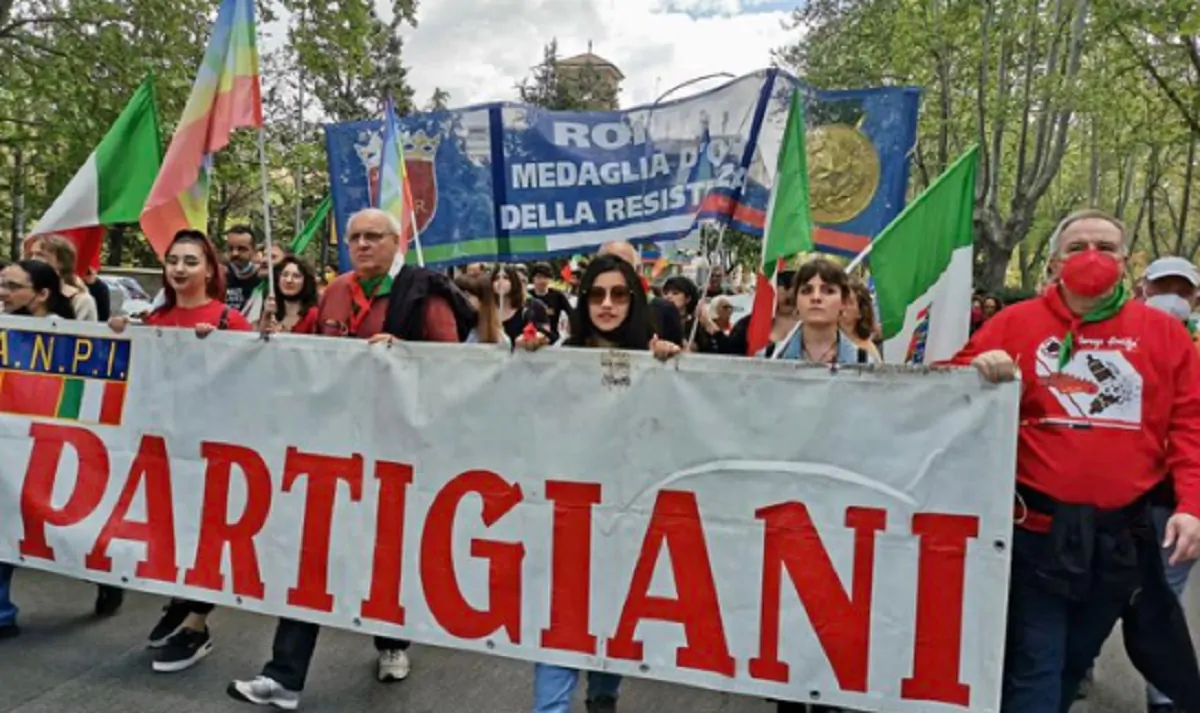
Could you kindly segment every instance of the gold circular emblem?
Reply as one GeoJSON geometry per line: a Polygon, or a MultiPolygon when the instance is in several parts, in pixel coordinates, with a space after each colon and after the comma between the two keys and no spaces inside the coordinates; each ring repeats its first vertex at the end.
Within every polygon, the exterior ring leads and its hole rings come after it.
{"type": "Polygon", "coordinates": [[[856,128],[845,124],[830,124],[814,128],[806,132],[807,158],[810,181],[810,209],[814,220],[819,223],[840,224],[853,219],[869,206],[878,188],[881,170],[878,155],[871,141],[856,128]]]}

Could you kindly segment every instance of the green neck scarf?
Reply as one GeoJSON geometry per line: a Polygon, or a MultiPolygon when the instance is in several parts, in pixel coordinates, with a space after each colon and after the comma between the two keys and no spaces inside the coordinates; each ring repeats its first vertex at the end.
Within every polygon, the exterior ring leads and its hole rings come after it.
{"type": "Polygon", "coordinates": [[[370,299],[389,295],[392,282],[392,277],[386,273],[380,276],[369,278],[358,278],[358,281],[366,296],[370,299]]]}
{"type": "Polygon", "coordinates": [[[1110,294],[1079,319],[1078,323],[1069,329],[1062,342],[1058,362],[1058,371],[1062,370],[1070,360],[1073,355],[1076,329],[1082,325],[1100,322],[1110,319],[1120,312],[1129,299],[1129,294],[1122,281],[1110,294]]]}

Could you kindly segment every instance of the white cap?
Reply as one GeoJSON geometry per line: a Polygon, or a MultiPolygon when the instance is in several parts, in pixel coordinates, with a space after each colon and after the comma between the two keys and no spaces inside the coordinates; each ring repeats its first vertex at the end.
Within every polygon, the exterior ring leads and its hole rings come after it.
{"type": "Polygon", "coordinates": [[[1195,265],[1185,258],[1172,256],[1157,259],[1148,266],[1143,278],[1147,282],[1153,282],[1163,278],[1172,276],[1181,277],[1187,280],[1195,287],[1200,287],[1200,272],[1195,265]]]}

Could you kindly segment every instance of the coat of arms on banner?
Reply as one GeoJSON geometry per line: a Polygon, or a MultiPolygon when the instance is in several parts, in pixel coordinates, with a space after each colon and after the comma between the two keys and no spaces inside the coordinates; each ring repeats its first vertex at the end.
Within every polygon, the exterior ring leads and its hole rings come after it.
{"type": "Polygon", "coordinates": [[[122,423],[129,372],[131,345],[128,339],[100,338],[26,330],[0,330],[0,413],[47,418],[118,427],[122,423]]]}
{"type": "MultiPolygon", "coordinates": [[[[432,220],[436,212],[438,197],[435,157],[442,138],[436,134],[431,135],[421,130],[407,134],[404,141],[405,168],[409,177],[413,199],[417,231],[422,233],[432,220]]],[[[383,139],[381,131],[361,131],[354,148],[368,177],[368,187],[371,205],[378,205],[378,198],[383,139]]]]}

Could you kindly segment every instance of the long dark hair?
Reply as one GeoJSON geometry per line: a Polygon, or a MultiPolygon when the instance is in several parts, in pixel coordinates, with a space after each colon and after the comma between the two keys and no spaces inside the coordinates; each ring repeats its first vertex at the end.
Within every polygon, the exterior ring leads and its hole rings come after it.
{"type": "Polygon", "coordinates": [[[499,318],[491,273],[486,272],[471,274],[461,274],[455,278],[455,285],[464,292],[475,297],[478,301],[477,320],[477,334],[479,343],[500,343],[504,333],[499,318]]]}
{"type": "Polygon", "coordinates": [[[519,312],[525,307],[525,293],[524,284],[519,272],[511,265],[501,265],[489,276],[493,283],[493,290],[495,294],[495,300],[499,305],[500,294],[495,291],[494,284],[502,273],[510,283],[508,298],[509,305],[519,312]]]}
{"type": "Polygon", "coordinates": [[[854,336],[860,340],[866,340],[872,338],[876,326],[873,297],[868,287],[860,281],[855,280],[850,283],[850,291],[854,295],[859,311],[859,317],[853,327],[854,336]]]}
{"type": "Polygon", "coordinates": [[[163,307],[155,312],[162,312],[175,308],[177,299],[175,289],[171,285],[168,277],[165,257],[177,244],[188,243],[200,245],[205,258],[206,264],[212,274],[206,282],[206,294],[210,299],[225,302],[225,282],[224,271],[212,243],[202,231],[187,229],[177,232],[164,256],[162,275],[164,302],[163,307]]]}
{"type": "Polygon", "coordinates": [[[300,303],[300,314],[302,318],[311,308],[316,306],[318,301],[318,288],[316,275],[314,270],[306,261],[285,252],[285,256],[273,270],[275,293],[278,297],[276,301],[276,319],[282,321],[286,314],[286,304],[288,300],[282,291],[280,279],[283,270],[289,265],[295,265],[301,273],[303,280],[301,290],[294,299],[300,303]]]}
{"type": "Polygon", "coordinates": [[[32,289],[36,292],[48,289],[48,296],[46,300],[46,306],[49,313],[65,319],[75,319],[76,315],[72,303],[62,293],[62,281],[57,271],[47,263],[39,260],[27,259],[19,261],[17,265],[29,275],[32,289]]]}
{"type": "Polygon", "coordinates": [[[603,255],[592,260],[580,281],[579,296],[575,307],[571,314],[571,334],[564,344],[577,347],[597,347],[601,339],[615,344],[617,348],[631,350],[648,350],[653,334],[650,311],[640,278],[632,266],[620,258],[610,255],[603,255]],[[593,324],[590,316],[589,295],[598,276],[610,272],[620,272],[630,292],[630,303],[626,318],[618,328],[611,333],[605,335],[593,324]]]}
{"type": "Polygon", "coordinates": [[[686,276],[681,275],[677,275],[669,278],[663,283],[662,290],[664,294],[669,291],[679,292],[685,296],[686,303],[683,311],[686,316],[694,316],[699,302],[700,294],[700,290],[696,283],[686,276]]]}

